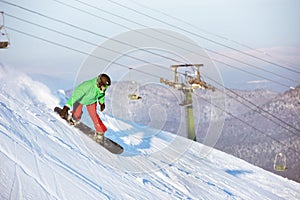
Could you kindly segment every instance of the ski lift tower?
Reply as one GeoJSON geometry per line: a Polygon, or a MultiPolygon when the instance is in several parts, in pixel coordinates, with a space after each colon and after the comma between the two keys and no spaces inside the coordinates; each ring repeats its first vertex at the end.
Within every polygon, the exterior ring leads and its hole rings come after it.
{"type": "Polygon", "coordinates": [[[215,91],[214,87],[201,80],[200,71],[200,67],[203,67],[203,64],[184,64],[182,65],[174,65],[170,66],[174,71],[174,81],[171,81],[160,78],[160,82],[175,88],[183,92],[185,97],[182,103],[178,104],[181,106],[185,106],[186,112],[186,117],[187,129],[188,139],[190,139],[196,141],[196,137],[194,121],[193,108],[192,94],[195,89],[209,89],[213,91],[215,91]],[[179,75],[178,68],[187,68],[191,69],[196,72],[193,76],[189,71],[186,70],[184,74],[180,73],[180,74],[184,76],[184,81],[180,82],[179,81],[179,75]]]}

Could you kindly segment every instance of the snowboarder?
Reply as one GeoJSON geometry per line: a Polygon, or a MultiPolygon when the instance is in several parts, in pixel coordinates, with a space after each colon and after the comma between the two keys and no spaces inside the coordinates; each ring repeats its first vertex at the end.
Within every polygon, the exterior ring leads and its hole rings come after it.
{"type": "Polygon", "coordinates": [[[85,105],[92,120],[96,130],[95,137],[100,139],[103,138],[104,134],[107,130],[106,126],[104,125],[96,111],[97,106],[97,102],[99,103],[101,113],[105,108],[105,94],[106,90],[111,84],[110,77],[106,74],[100,74],[99,76],[92,79],[84,82],[78,85],[74,90],[70,98],[59,114],[63,118],[67,119],[69,115],[68,112],[73,106],[72,116],[71,120],[76,124],[81,119],[82,113],[82,106],[85,105]]]}

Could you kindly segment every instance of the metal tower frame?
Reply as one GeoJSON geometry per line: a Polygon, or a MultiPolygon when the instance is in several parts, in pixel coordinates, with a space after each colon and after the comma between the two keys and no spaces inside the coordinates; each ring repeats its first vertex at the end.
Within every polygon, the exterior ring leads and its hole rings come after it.
{"type": "Polygon", "coordinates": [[[187,119],[186,117],[187,129],[187,138],[196,141],[196,137],[194,121],[193,108],[193,103],[192,94],[195,89],[209,89],[213,91],[215,91],[214,87],[201,80],[200,70],[200,66],[201,67],[205,66],[202,64],[183,64],[181,65],[173,65],[169,66],[174,70],[174,80],[172,81],[167,80],[162,78],[160,78],[160,82],[175,88],[183,92],[185,97],[183,102],[178,105],[183,106],[185,106],[187,119]],[[185,77],[186,82],[179,82],[179,75],[178,68],[188,68],[188,67],[192,68],[194,67],[196,68],[194,77],[186,72],[185,74],[181,74],[185,77]]]}

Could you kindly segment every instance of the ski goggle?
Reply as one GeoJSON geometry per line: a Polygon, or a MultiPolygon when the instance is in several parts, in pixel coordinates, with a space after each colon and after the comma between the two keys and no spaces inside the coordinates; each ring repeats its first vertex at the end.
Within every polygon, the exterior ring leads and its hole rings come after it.
{"type": "Polygon", "coordinates": [[[102,86],[106,89],[111,85],[107,84],[104,84],[100,81],[97,82],[97,87],[101,89],[101,85],[102,86]]]}
{"type": "Polygon", "coordinates": [[[102,84],[101,82],[97,82],[97,87],[101,89],[102,85],[106,90],[109,86],[108,84],[102,84]]]}
{"type": "Polygon", "coordinates": [[[102,86],[106,89],[110,86],[107,84],[103,85],[102,86]]]}

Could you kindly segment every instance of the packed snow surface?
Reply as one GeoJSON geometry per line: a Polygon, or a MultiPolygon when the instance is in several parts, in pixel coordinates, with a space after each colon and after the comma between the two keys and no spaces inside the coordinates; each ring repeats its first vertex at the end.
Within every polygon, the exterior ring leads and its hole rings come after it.
{"type": "Polygon", "coordinates": [[[109,130],[106,135],[124,147],[124,152],[119,155],[112,154],[83,134],[60,119],[53,111],[53,107],[59,104],[59,99],[53,95],[48,87],[39,82],[34,81],[24,74],[18,73],[10,69],[2,68],[0,74],[0,199],[70,199],[74,200],[93,199],[300,199],[300,184],[273,174],[227,154],[191,141],[179,136],[121,120],[105,114],[100,115],[109,130]]]}

